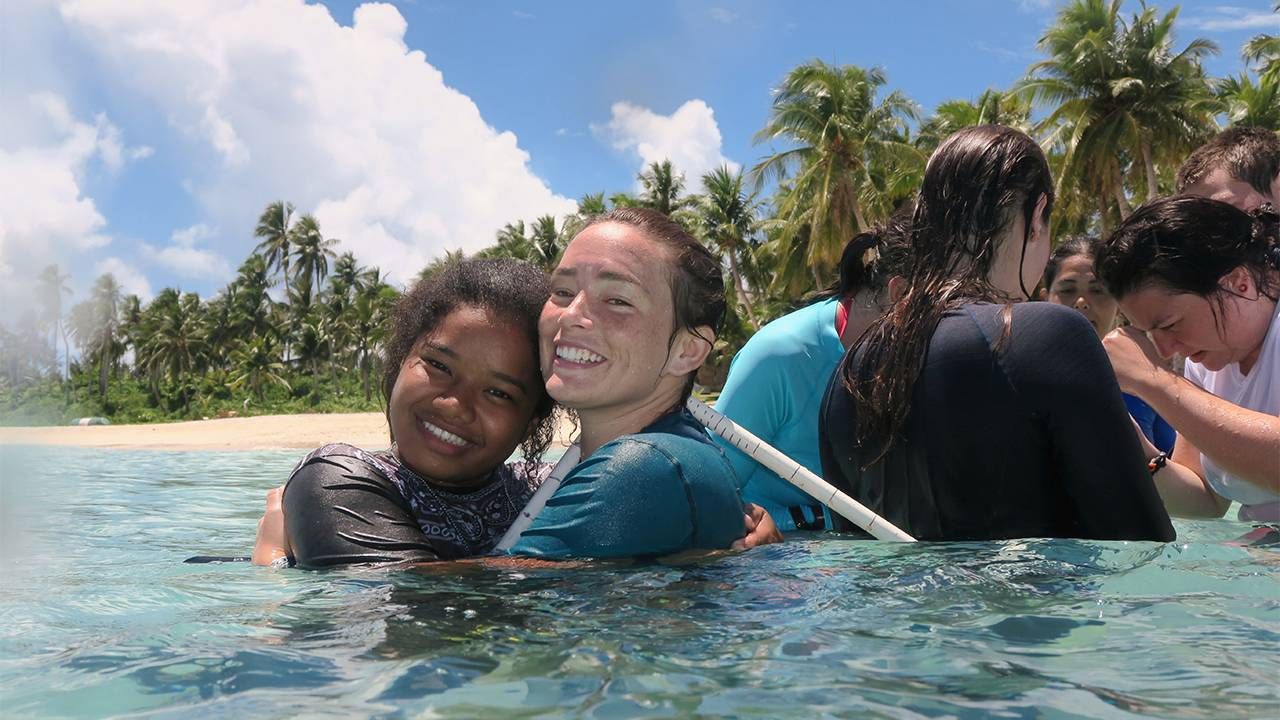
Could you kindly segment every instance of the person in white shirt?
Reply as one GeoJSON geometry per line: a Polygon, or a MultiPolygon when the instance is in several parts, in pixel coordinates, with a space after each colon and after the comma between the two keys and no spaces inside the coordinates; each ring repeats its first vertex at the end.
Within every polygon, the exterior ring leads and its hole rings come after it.
{"type": "Polygon", "coordinates": [[[1233,500],[1241,503],[1240,519],[1280,523],[1280,272],[1280,220],[1268,206],[1248,214],[1227,203],[1203,197],[1185,196],[1154,200],[1135,211],[1097,251],[1096,270],[1133,325],[1111,332],[1103,341],[1123,391],[1139,396],[1168,421],[1179,433],[1171,459],[1145,444],[1156,484],[1170,514],[1188,517],[1222,517],[1233,500]],[[1176,375],[1159,359],[1178,353],[1187,358],[1185,376],[1176,375]]]}

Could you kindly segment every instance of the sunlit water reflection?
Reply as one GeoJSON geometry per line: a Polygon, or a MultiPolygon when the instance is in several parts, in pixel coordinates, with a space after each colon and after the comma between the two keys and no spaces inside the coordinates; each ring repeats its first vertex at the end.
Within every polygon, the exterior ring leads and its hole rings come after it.
{"type": "Polygon", "coordinates": [[[1280,551],[1230,544],[1250,526],[1228,521],[1177,524],[1181,539],[1173,545],[1052,541],[903,546],[816,537],[685,565],[618,565],[513,571],[447,563],[418,570],[299,571],[258,568],[242,563],[191,565],[181,561],[194,554],[247,555],[265,490],[280,483],[299,454],[142,452],[0,447],[0,715],[85,718],[144,713],[160,717],[250,716],[373,717],[651,716],[854,717],[1274,717],[1280,714],[1280,551]]]}

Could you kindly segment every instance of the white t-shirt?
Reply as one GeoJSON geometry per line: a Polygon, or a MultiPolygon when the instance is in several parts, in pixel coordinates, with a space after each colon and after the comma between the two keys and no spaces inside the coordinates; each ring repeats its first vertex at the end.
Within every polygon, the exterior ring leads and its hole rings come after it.
{"type": "MultiPolygon", "coordinates": [[[[1212,394],[1239,406],[1267,414],[1280,416],[1280,303],[1275,313],[1257,361],[1248,375],[1242,374],[1238,363],[1233,363],[1218,371],[1209,371],[1198,363],[1187,361],[1184,372],[1185,377],[1212,394]]],[[[1280,501],[1280,495],[1228,474],[1202,453],[1201,461],[1205,476],[1213,490],[1221,496],[1247,506],[1280,501]]]]}

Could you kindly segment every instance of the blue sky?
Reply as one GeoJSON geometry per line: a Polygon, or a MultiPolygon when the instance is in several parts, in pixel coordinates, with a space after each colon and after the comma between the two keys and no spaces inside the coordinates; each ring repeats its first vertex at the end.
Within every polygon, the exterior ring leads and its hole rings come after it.
{"type": "MultiPolygon", "coordinates": [[[[222,286],[252,247],[255,216],[273,199],[291,199],[361,259],[404,281],[445,248],[483,248],[503,222],[565,211],[585,192],[631,190],[645,160],[668,155],[693,176],[723,161],[750,168],[768,149],[750,142],[769,114],[770,90],[792,66],[812,58],[885,68],[890,88],[902,90],[923,107],[1011,85],[1036,58],[1035,44],[1058,4],[1028,0],[975,0],[971,2],[794,2],[504,3],[415,0],[370,5],[346,0],[306,4],[299,0],[64,0],[7,0],[0,8],[0,271],[0,298],[10,310],[30,305],[30,278],[53,261],[72,273],[76,302],[99,272],[113,271],[128,290],[148,296],[168,285],[209,294],[222,286]]],[[[1208,68],[1216,76],[1240,71],[1239,46],[1257,32],[1280,32],[1269,0],[1232,3],[1182,3],[1179,44],[1200,35],[1222,46],[1208,68]]]]}

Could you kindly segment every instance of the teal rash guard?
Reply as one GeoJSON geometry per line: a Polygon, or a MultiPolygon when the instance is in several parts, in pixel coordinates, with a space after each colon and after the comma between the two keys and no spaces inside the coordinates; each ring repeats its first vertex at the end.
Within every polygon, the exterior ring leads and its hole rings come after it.
{"type": "MultiPolygon", "coordinates": [[[[715,409],[819,476],[822,470],[819,446],[819,412],[829,380],[845,352],[835,328],[838,300],[831,299],[804,307],[770,322],[753,335],[734,358],[715,409]]],[[[832,526],[823,506],[727,442],[720,442],[743,485],[743,498],[766,509],[781,531],[824,529],[832,526]]]]}
{"type": "Polygon", "coordinates": [[[509,553],[549,559],[661,556],[692,549],[725,549],[745,534],[744,511],[733,468],[699,423],[685,410],[664,415],[641,431],[612,440],[574,467],[509,553]]]}

